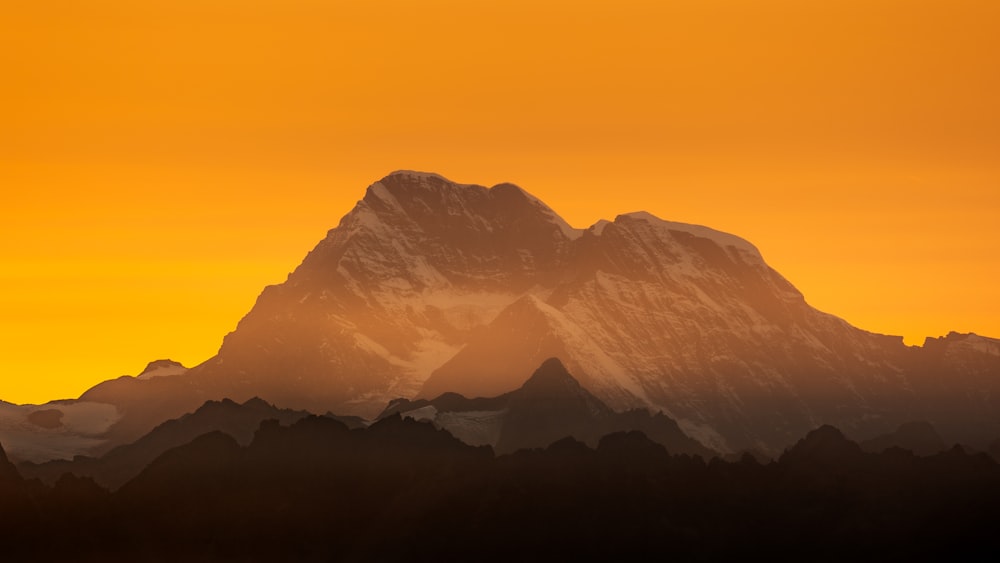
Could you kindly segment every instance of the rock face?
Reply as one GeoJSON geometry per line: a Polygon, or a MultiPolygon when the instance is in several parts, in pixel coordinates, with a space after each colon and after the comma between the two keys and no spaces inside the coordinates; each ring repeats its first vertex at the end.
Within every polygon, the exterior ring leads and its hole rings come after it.
{"type": "Polygon", "coordinates": [[[701,443],[723,452],[750,448],[776,453],[810,428],[831,423],[862,439],[888,432],[907,420],[928,420],[949,440],[977,444],[1000,435],[1000,344],[980,336],[952,334],[918,349],[905,346],[900,338],[869,333],[809,306],[793,286],[767,265],[755,247],[742,239],[704,227],[664,221],[646,213],[629,213],[584,229],[573,229],[551,209],[513,184],[490,187],[458,185],[433,174],[398,171],[373,184],[359,202],[281,285],[268,287],[212,360],[181,375],[109,382],[87,393],[88,399],[117,405],[125,414],[114,430],[119,443],[136,439],[150,429],[151,412],[161,421],[192,410],[206,400],[227,397],[240,403],[256,395],[283,407],[372,417],[393,397],[432,398],[450,390],[469,397],[498,395],[515,389],[545,358],[559,357],[582,385],[614,409],[644,407],[665,412],[701,443]]]}

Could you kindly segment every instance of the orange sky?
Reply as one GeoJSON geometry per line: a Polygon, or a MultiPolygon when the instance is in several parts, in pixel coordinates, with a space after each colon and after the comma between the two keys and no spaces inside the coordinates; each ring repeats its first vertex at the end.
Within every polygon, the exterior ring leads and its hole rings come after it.
{"type": "Polygon", "coordinates": [[[1000,1],[841,0],[828,2],[725,0],[582,2],[497,1],[89,0],[50,2],[7,0],[0,15],[0,187],[0,399],[23,403],[76,395],[100,380],[138,371],[150,360],[167,357],[192,365],[209,358],[266,284],[280,282],[376,179],[397,168],[435,171],[457,181],[489,185],[510,180],[542,198],[576,227],[640,208],[671,220],[704,224],[745,237],[816,306],[869,330],[904,335],[910,344],[954,330],[1000,336],[1000,221],[1000,1]]]}

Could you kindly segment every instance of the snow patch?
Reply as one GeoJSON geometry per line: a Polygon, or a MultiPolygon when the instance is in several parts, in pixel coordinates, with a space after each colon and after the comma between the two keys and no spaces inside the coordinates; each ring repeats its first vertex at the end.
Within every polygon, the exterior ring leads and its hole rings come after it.
{"type": "Polygon", "coordinates": [[[84,455],[106,442],[103,436],[122,415],[114,405],[93,402],[77,401],[73,402],[55,402],[42,405],[0,405],[0,442],[10,456],[17,459],[39,463],[55,459],[71,459],[77,455],[84,455]],[[30,422],[28,416],[33,412],[42,410],[59,410],[63,415],[57,428],[43,428],[30,422]]]}

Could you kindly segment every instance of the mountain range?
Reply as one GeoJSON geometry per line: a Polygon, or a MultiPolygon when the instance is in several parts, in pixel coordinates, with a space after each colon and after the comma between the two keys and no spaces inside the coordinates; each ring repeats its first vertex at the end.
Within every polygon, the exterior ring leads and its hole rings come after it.
{"type": "Polygon", "coordinates": [[[457,184],[435,174],[400,171],[372,184],[358,203],[281,284],[267,287],[212,359],[187,371],[161,364],[159,377],[124,377],[96,385],[77,400],[18,411],[0,409],[0,439],[23,459],[48,460],[73,450],[95,456],[138,439],[164,421],[194,410],[207,401],[228,398],[240,404],[256,396],[284,408],[374,418],[398,397],[442,412],[433,402],[446,392],[471,397],[498,397],[518,389],[527,375],[549,358],[558,357],[586,391],[613,410],[647,409],[674,420],[684,433],[717,452],[756,450],[775,455],[809,429],[829,423],[862,440],[888,433],[907,421],[928,420],[948,443],[963,442],[985,449],[1000,433],[1000,341],[972,334],[952,334],[909,347],[898,337],[870,333],[810,306],[799,291],[765,262],[760,252],[746,240],[705,227],[663,220],[644,212],[622,214],[582,230],[571,227],[543,202],[513,184],[485,186],[457,184]],[[92,424],[73,435],[81,443],[24,456],[31,444],[13,430],[56,436],[75,410],[88,409],[92,424]],[[24,417],[41,409],[64,412],[37,415],[31,424],[24,417]]]}
{"type": "MultiPolygon", "coordinates": [[[[543,448],[564,438],[573,438],[596,448],[601,437],[616,432],[639,431],[672,453],[703,456],[706,460],[718,454],[685,435],[673,421],[661,413],[654,415],[639,409],[619,414],[581,387],[557,359],[549,359],[518,389],[498,397],[469,399],[453,393],[444,394],[432,401],[400,399],[391,403],[377,420],[395,417],[428,423],[472,446],[487,446],[500,455],[524,449],[543,448]]],[[[205,434],[220,433],[232,438],[240,446],[248,446],[263,423],[289,425],[312,415],[308,412],[280,409],[258,398],[254,398],[240,405],[230,400],[208,401],[194,412],[163,423],[135,442],[119,446],[98,457],[76,456],[72,459],[57,459],[39,463],[24,460],[17,467],[22,475],[53,485],[66,474],[89,479],[105,489],[116,490],[137,476],[156,459],[170,450],[187,444],[205,434]]],[[[362,429],[369,425],[357,417],[344,417],[327,413],[324,418],[336,420],[350,429],[362,429]]]]}
{"type": "Polygon", "coordinates": [[[406,560],[547,561],[554,557],[587,560],[643,560],[664,555],[684,560],[711,561],[744,558],[786,561],[874,560],[925,561],[992,561],[996,555],[995,513],[1000,504],[1000,466],[984,454],[969,454],[959,447],[924,458],[896,448],[869,454],[830,425],[812,430],[771,463],[760,464],[749,454],[731,462],[672,453],[640,432],[616,432],[600,438],[594,448],[567,436],[545,447],[495,457],[488,447],[466,445],[440,428],[396,414],[355,430],[330,417],[308,416],[286,426],[273,419],[263,422],[245,446],[226,433],[213,430],[163,452],[116,491],[108,491],[87,478],[66,474],[50,486],[21,477],[0,448],[0,539],[4,561],[401,561],[406,560]]]}

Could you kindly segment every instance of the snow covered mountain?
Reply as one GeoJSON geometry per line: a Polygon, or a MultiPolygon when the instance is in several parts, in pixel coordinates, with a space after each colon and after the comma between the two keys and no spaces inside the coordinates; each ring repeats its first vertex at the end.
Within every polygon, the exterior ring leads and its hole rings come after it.
{"type": "Polygon", "coordinates": [[[498,395],[513,390],[546,358],[559,357],[585,388],[615,409],[646,407],[676,419],[685,432],[719,452],[751,448],[775,453],[811,428],[830,423],[861,439],[889,432],[908,420],[929,420],[947,439],[981,444],[1000,435],[1000,342],[957,333],[919,348],[905,347],[901,338],[872,334],[810,307],[790,283],[767,265],[755,247],[740,238],[700,226],[665,221],[643,212],[624,214],[584,229],[574,229],[542,202],[514,185],[481,186],[456,184],[434,174],[395,172],[370,186],[364,196],[282,285],[268,287],[213,359],[183,374],[108,382],[87,392],[86,400],[117,405],[124,414],[108,438],[119,443],[135,440],[161,421],[192,411],[207,400],[227,397],[240,403],[256,396],[286,408],[372,417],[396,397],[431,398],[450,390],[470,397],[498,395]]]}

